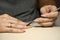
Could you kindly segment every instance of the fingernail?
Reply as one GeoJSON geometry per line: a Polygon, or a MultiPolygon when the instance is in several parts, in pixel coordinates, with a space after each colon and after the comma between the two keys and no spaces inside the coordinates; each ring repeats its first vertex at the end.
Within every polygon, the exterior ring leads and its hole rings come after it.
{"type": "Polygon", "coordinates": [[[40,15],[43,16],[47,16],[45,15],[40,15]]]}
{"type": "Polygon", "coordinates": [[[38,22],[40,20],[36,19],[34,21],[38,22]]]}
{"type": "Polygon", "coordinates": [[[21,30],[20,32],[25,32],[25,30],[21,30]]]}

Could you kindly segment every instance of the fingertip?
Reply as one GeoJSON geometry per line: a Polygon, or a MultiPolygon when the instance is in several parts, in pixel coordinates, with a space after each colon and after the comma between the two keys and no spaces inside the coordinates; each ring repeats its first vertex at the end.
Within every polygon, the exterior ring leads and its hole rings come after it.
{"type": "Polygon", "coordinates": [[[47,15],[42,15],[40,16],[45,17],[47,15]]]}
{"type": "Polygon", "coordinates": [[[23,29],[19,32],[21,33],[26,32],[25,29],[23,29]]]}
{"type": "Polygon", "coordinates": [[[33,21],[37,22],[40,20],[36,19],[33,21]]]}
{"type": "Polygon", "coordinates": [[[11,33],[24,33],[25,31],[25,29],[20,29],[12,28],[8,28],[7,27],[6,32],[11,33]]]}
{"type": "Polygon", "coordinates": [[[26,29],[31,28],[33,27],[30,25],[26,27],[26,29]]]}

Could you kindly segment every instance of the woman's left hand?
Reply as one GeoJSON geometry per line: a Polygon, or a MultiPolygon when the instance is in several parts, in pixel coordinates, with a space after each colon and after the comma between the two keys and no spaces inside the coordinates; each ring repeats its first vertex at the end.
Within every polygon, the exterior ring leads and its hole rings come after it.
{"type": "Polygon", "coordinates": [[[58,15],[58,11],[54,11],[58,8],[56,6],[52,5],[45,5],[47,6],[43,6],[40,10],[41,14],[41,17],[34,20],[35,21],[40,22],[41,25],[46,27],[51,26],[53,25],[58,15]]]}

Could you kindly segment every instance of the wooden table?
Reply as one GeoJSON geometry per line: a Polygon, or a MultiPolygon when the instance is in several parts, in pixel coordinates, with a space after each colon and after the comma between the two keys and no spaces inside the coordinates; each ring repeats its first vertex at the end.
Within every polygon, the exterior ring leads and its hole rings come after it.
{"type": "Polygon", "coordinates": [[[37,28],[33,27],[33,28],[28,29],[27,28],[26,33],[0,33],[0,40],[60,40],[60,27],[56,27],[48,28],[43,28],[39,27],[37,28]]]}

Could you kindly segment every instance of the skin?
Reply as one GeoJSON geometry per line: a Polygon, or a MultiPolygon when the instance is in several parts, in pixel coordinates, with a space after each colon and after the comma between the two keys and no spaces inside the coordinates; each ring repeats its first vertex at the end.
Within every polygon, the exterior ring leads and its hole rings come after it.
{"type": "Polygon", "coordinates": [[[21,21],[8,15],[9,14],[2,14],[4,15],[0,15],[0,33],[5,33],[3,32],[12,33],[24,33],[25,31],[25,29],[30,28],[31,28],[31,26],[27,26],[26,27],[27,23],[21,21]],[[11,27],[8,26],[13,26],[11,27]],[[2,19],[2,20],[1,21],[1,19],[2,19]]]}
{"type": "MultiPolygon", "coordinates": [[[[40,11],[42,15],[41,14],[41,18],[38,18],[33,21],[35,21],[40,22],[42,26],[46,27],[51,26],[53,25],[58,15],[58,14],[57,10],[56,12],[51,12],[54,11],[56,9],[57,9],[55,5],[54,7],[55,3],[54,0],[43,0],[45,1],[41,0],[38,0],[39,9],[41,7],[40,11]],[[53,4],[53,5],[52,6],[52,4],[53,4]],[[43,17],[43,18],[42,19],[42,17],[43,17]]],[[[5,13],[6,14],[0,15],[0,33],[7,33],[5,32],[10,33],[23,33],[27,30],[24,29],[28,28],[31,28],[31,26],[27,26],[26,27],[27,23],[23,22],[22,21],[12,17],[9,15],[5,13]],[[13,27],[8,27],[11,26],[13,27]],[[1,21],[1,19],[2,19],[2,20],[1,21]]]]}
{"type": "Polygon", "coordinates": [[[54,12],[52,11],[55,11],[57,9],[56,5],[55,0],[43,0],[45,1],[41,0],[37,0],[38,2],[38,9],[40,9],[41,17],[42,18],[38,18],[33,21],[41,22],[39,23],[44,27],[50,27],[54,25],[54,23],[58,16],[58,11],[54,12]]]}
{"type": "Polygon", "coordinates": [[[41,22],[40,23],[41,25],[45,27],[48,27],[53,25],[55,21],[58,16],[58,11],[55,11],[57,8],[56,6],[52,5],[46,5],[48,6],[43,6],[40,10],[41,14],[41,18],[38,18],[33,21],[41,22]],[[55,12],[53,12],[54,10],[55,12]]]}

